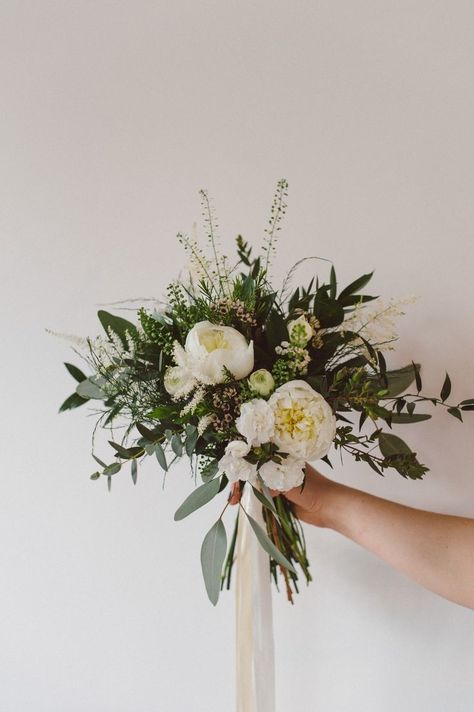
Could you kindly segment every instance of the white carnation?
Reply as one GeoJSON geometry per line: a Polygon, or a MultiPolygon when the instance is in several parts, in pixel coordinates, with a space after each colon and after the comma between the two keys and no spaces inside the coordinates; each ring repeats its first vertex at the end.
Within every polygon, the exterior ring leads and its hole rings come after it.
{"type": "Polygon", "coordinates": [[[226,446],[225,453],[218,463],[219,472],[226,475],[228,479],[231,483],[241,480],[245,481],[249,481],[253,484],[256,484],[257,478],[257,467],[243,458],[250,452],[250,446],[246,442],[239,440],[233,440],[226,446]]]}
{"type": "Polygon", "coordinates": [[[304,479],[304,468],[305,464],[304,460],[297,459],[293,457],[288,457],[283,459],[281,464],[271,461],[267,462],[259,469],[259,473],[265,483],[269,488],[282,491],[286,491],[302,484],[304,479]]]}
{"type": "Polygon", "coordinates": [[[250,446],[257,446],[270,441],[273,438],[275,421],[273,410],[265,399],[253,399],[242,404],[240,410],[240,414],[236,421],[237,430],[245,437],[250,446]]]}
{"type": "Polygon", "coordinates": [[[281,451],[301,460],[314,460],[325,456],[330,448],[336,432],[336,420],[329,405],[322,396],[318,393],[307,383],[301,380],[295,380],[287,383],[277,389],[268,402],[273,411],[275,420],[275,429],[273,441],[281,451]]]}

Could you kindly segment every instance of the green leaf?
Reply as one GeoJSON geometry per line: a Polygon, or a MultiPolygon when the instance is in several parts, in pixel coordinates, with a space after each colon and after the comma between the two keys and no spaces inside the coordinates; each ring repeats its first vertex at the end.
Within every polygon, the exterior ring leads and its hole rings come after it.
{"type": "Polygon", "coordinates": [[[219,597],[222,571],[227,549],[227,538],[225,528],[220,518],[211,528],[204,538],[201,550],[201,563],[204,580],[208,596],[212,604],[216,605],[219,597]]]}
{"type": "Polygon", "coordinates": [[[369,282],[373,275],[373,271],[363,275],[347,286],[340,294],[338,300],[344,300],[344,298],[357,292],[365,286],[369,282]]]}
{"type": "Polygon", "coordinates": [[[74,379],[79,382],[83,381],[87,378],[85,374],[77,367],[71,363],[65,362],[64,364],[66,368],[74,379]]]}
{"type": "Polygon", "coordinates": [[[128,331],[132,338],[137,336],[137,329],[135,325],[124,318],[113,315],[103,310],[99,310],[98,315],[101,324],[108,336],[109,336],[109,327],[120,339],[125,349],[127,347],[126,331],[128,331]]]}
{"type": "Polygon", "coordinates": [[[62,404],[59,409],[59,412],[64,412],[68,410],[76,408],[81,406],[88,402],[89,399],[83,398],[76,393],[71,394],[62,404]]]}
{"type": "Polygon", "coordinates": [[[212,500],[216,496],[220,489],[221,482],[220,478],[216,478],[199,486],[190,494],[176,511],[174,517],[175,522],[183,519],[212,500]]]}
{"type": "Polygon", "coordinates": [[[447,409],[448,413],[463,422],[462,415],[462,414],[459,408],[455,407],[451,407],[447,409]]]}
{"type": "Polygon", "coordinates": [[[118,455],[124,459],[129,459],[135,457],[139,454],[143,454],[143,448],[139,447],[133,447],[127,448],[119,444],[109,440],[109,443],[114,449],[118,454],[118,455]]]}
{"type": "Polygon", "coordinates": [[[165,453],[163,448],[161,444],[157,442],[154,446],[155,455],[159,463],[163,470],[167,471],[168,470],[168,466],[165,453]]]}
{"type": "Polygon", "coordinates": [[[111,476],[118,473],[121,469],[121,463],[116,462],[109,465],[105,467],[103,472],[102,474],[109,476],[111,476]]]}
{"type": "Polygon", "coordinates": [[[271,511],[278,517],[278,514],[270,494],[268,498],[264,493],[259,491],[257,488],[252,486],[253,492],[256,497],[262,504],[264,506],[271,511]]]}
{"type": "Polygon", "coordinates": [[[146,416],[152,419],[158,419],[160,420],[169,418],[176,414],[176,407],[163,405],[162,406],[158,406],[149,413],[146,416]]]}
{"type": "Polygon", "coordinates": [[[421,368],[419,364],[415,364],[413,361],[412,363],[415,373],[415,380],[418,393],[422,390],[422,382],[420,374],[420,370],[421,368]]]}
{"type": "Polygon", "coordinates": [[[445,379],[441,390],[440,397],[443,402],[448,398],[451,392],[451,381],[449,375],[446,373],[445,379]]]}
{"type": "Polygon", "coordinates": [[[429,419],[432,417],[430,414],[414,413],[413,414],[407,413],[400,413],[398,414],[394,413],[391,419],[391,423],[406,424],[415,423],[424,421],[429,419]]]}
{"type": "Polygon", "coordinates": [[[192,425],[186,425],[186,432],[185,447],[186,453],[190,458],[194,451],[199,435],[198,431],[196,427],[192,425]]]}
{"type": "Polygon", "coordinates": [[[100,478],[101,474],[102,473],[96,472],[94,472],[90,477],[91,480],[96,480],[100,478]]]}
{"type": "Polygon", "coordinates": [[[107,467],[105,466],[107,465],[94,454],[92,454],[93,459],[103,468],[107,467]]]}
{"type": "Polygon", "coordinates": [[[330,275],[330,289],[329,294],[332,300],[336,298],[337,282],[337,280],[334,265],[331,266],[330,275]]]}
{"type": "Polygon", "coordinates": [[[102,389],[91,379],[94,377],[86,378],[86,379],[79,383],[76,389],[76,393],[83,398],[90,399],[95,399],[104,400],[106,397],[106,395],[102,389]]]}
{"type": "Polygon", "coordinates": [[[396,435],[389,433],[380,432],[378,436],[380,451],[384,457],[390,457],[394,455],[409,454],[412,452],[406,443],[396,435]]]}
{"type": "Polygon", "coordinates": [[[213,479],[217,474],[219,470],[218,460],[212,460],[206,464],[203,468],[201,472],[201,477],[203,482],[207,482],[213,479]]]}
{"type": "Polygon", "coordinates": [[[138,473],[137,460],[132,458],[131,463],[131,475],[134,486],[137,482],[137,471],[138,473]]]}
{"type": "Polygon", "coordinates": [[[315,298],[313,312],[320,323],[321,327],[326,328],[336,327],[344,321],[344,311],[342,306],[337,300],[331,299],[326,296],[324,291],[320,289],[315,298]]]}
{"type": "Polygon", "coordinates": [[[464,411],[474,411],[474,404],[470,405],[467,405],[461,406],[461,410],[464,411]]]}
{"type": "Polygon", "coordinates": [[[474,399],[468,399],[461,401],[460,406],[470,406],[474,405],[474,399]]]}
{"type": "Polygon", "coordinates": [[[178,456],[176,457],[181,457],[183,453],[183,444],[179,435],[178,434],[174,434],[171,439],[171,445],[173,452],[178,456]]]}
{"type": "Polygon", "coordinates": [[[277,547],[273,543],[257,522],[246,512],[245,513],[251,526],[259,542],[264,550],[278,563],[283,566],[288,570],[296,574],[296,572],[293,566],[277,547]]]}
{"type": "Polygon", "coordinates": [[[272,350],[282,342],[288,340],[289,337],[286,323],[282,315],[273,309],[268,318],[265,327],[265,331],[268,345],[272,350]]]}

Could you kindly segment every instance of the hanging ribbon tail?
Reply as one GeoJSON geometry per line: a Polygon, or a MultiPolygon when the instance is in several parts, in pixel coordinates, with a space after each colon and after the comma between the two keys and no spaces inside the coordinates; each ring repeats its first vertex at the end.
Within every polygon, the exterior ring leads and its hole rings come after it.
{"type": "MultiPolygon", "coordinates": [[[[236,658],[237,712],[275,712],[274,642],[273,637],[272,596],[268,556],[259,543],[244,512],[240,507],[236,551],[236,658]]],[[[242,499],[242,507],[265,531],[265,525],[262,514],[262,506],[255,496],[251,487],[245,486],[242,499]]]]}

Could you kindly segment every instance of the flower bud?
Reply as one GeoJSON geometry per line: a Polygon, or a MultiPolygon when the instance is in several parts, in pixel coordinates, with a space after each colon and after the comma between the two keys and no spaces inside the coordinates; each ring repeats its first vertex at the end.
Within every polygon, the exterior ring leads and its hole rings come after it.
{"type": "Polygon", "coordinates": [[[265,397],[271,394],[275,387],[275,382],[271,373],[265,369],[259,369],[251,374],[248,380],[249,385],[252,390],[261,396],[265,397]]]}
{"type": "Polygon", "coordinates": [[[303,315],[295,320],[289,322],[288,326],[288,330],[291,344],[295,346],[304,347],[310,340],[313,336],[314,332],[312,327],[304,315],[303,315]]]}

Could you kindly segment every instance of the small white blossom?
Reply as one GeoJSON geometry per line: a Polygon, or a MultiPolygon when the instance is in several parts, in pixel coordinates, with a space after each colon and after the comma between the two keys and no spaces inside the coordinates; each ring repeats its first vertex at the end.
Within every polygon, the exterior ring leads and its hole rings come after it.
{"type": "Polygon", "coordinates": [[[275,421],[273,412],[267,401],[263,399],[253,399],[242,404],[240,410],[240,414],[235,423],[238,431],[244,436],[250,446],[257,446],[270,441],[273,438],[275,421]]]}
{"type": "Polygon", "coordinates": [[[286,491],[302,484],[304,477],[304,471],[305,461],[292,457],[288,457],[282,460],[281,464],[271,461],[267,462],[260,468],[259,473],[266,485],[272,489],[282,491],[286,491]]]}
{"type": "Polygon", "coordinates": [[[240,480],[247,481],[255,485],[257,482],[257,468],[255,464],[250,463],[243,458],[250,453],[250,446],[245,442],[241,440],[233,440],[226,447],[224,456],[219,460],[218,465],[219,472],[226,475],[230,483],[236,482],[240,480]]]}

